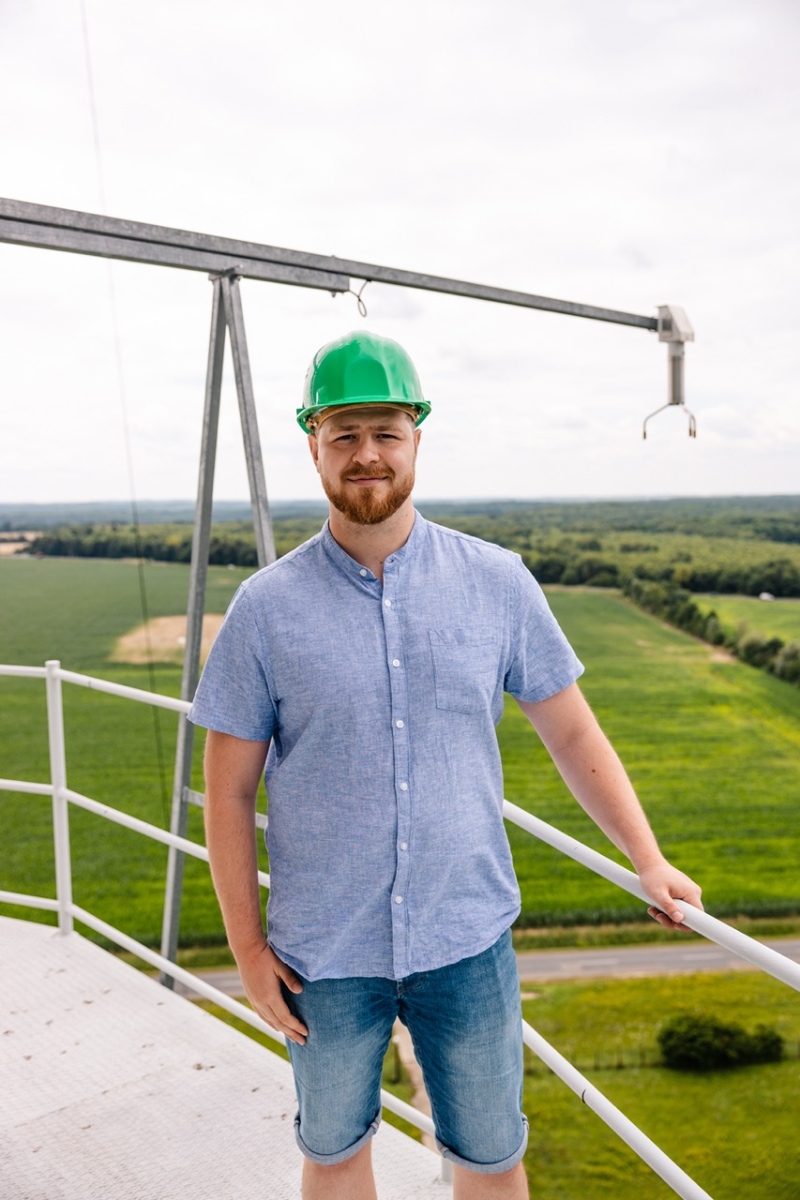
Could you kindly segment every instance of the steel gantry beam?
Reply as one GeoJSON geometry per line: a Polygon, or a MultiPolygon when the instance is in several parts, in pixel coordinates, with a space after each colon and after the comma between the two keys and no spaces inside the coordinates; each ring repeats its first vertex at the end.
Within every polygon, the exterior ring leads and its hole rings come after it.
{"type": "Polygon", "coordinates": [[[208,272],[230,271],[233,267],[239,276],[345,293],[350,287],[350,278],[541,310],[658,331],[658,318],[491,286],[351,260],[282,248],[0,198],[0,241],[208,272]]]}

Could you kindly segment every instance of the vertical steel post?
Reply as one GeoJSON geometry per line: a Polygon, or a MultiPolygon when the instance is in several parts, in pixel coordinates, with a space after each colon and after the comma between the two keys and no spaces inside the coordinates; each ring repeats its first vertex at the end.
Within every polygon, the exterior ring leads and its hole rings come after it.
{"type": "Polygon", "coordinates": [[[240,413],[254,524],[259,567],[271,564],[276,557],[272,525],[267,496],[266,483],[260,444],[238,278],[232,273],[221,278],[226,320],[228,326],[240,413]]]}
{"type": "MultiPolygon", "coordinates": [[[[180,698],[189,701],[193,699],[199,675],[212,514],[212,505],[226,327],[221,280],[213,278],[214,286],[196,507],[192,546],[186,635],[180,698]]],[[[179,721],[172,798],[171,833],[186,837],[188,804],[185,799],[185,789],[190,786],[194,739],[193,727],[181,713],[179,721]]],[[[166,889],[162,933],[162,955],[175,962],[178,947],[184,864],[184,854],[171,846],[168,853],[166,889]]],[[[174,986],[174,979],[162,973],[161,982],[170,989],[174,986]]]]}
{"type": "Polygon", "coordinates": [[[56,883],[58,906],[59,932],[65,936],[73,931],[71,862],[69,833],[68,802],[65,794],[66,777],[65,745],[60,665],[60,660],[48,660],[45,664],[47,673],[46,686],[51,783],[53,788],[52,796],[56,883]]]}

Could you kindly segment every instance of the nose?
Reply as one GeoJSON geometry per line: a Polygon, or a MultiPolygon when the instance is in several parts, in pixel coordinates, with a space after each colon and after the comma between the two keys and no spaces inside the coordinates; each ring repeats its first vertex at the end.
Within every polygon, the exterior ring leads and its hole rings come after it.
{"type": "Polygon", "coordinates": [[[355,447],[353,453],[353,461],[363,466],[368,466],[379,461],[381,456],[380,445],[374,437],[370,434],[364,434],[359,439],[358,443],[355,447]]]}

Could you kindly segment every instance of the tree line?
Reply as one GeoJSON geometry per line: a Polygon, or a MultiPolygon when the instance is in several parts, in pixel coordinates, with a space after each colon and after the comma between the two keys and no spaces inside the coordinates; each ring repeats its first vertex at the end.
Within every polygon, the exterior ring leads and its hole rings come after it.
{"type": "MultiPolygon", "coordinates": [[[[753,536],[752,526],[738,539],[711,534],[699,519],[695,533],[659,529],[642,532],[598,528],[586,531],[558,530],[537,524],[538,510],[523,513],[457,511],[454,506],[446,506],[430,514],[445,524],[517,551],[541,584],[625,588],[634,580],[647,581],[692,592],[752,595],[768,592],[777,597],[800,597],[800,545],[753,536]]],[[[31,553],[52,556],[139,558],[187,564],[191,559],[192,525],[170,523],[135,526],[121,523],[95,524],[75,524],[42,531],[28,548],[31,553]]],[[[216,524],[212,530],[209,561],[213,565],[257,566],[253,527],[243,521],[216,524]]],[[[280,557],[320,528],[319,518],[298,516],[273,521],[277,552],[280,557]]]]}
{"type": "Polygon", "coordinates": [[[800,686],[800,642],[785,642],[777,636],[768,636],[743,626],[735,630],[724,628],[714,610],[705,611],[685,589],[631,577],[624,589],[625,593],[638,607],[711,644],[723,647],[746,664],[765,670],[781,680],[800,686]]]}

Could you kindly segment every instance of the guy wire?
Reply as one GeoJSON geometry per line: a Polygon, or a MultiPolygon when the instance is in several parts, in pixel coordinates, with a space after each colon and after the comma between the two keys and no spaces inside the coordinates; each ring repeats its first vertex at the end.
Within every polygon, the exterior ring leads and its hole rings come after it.
{"type": "MultiPolygon", "coordinates": [[[[120,405],[137,569],[140,606],[143,624],[149,685],[151,692],[158,692],[152,644],[145,570],[128,413],[127,394],[121,344],[114,274],[111,262],[106,258],[106,269],[118,394],[120,405]]],[[[86,0],[80,0],[81,23],[97,185],[102,213],[107,211],[104,176],[86,6],[86,0]]],[[[155,746],[164,826],[169,827],[168,796],[160,715],[160,709],[151,705],[155,746]]]]}

